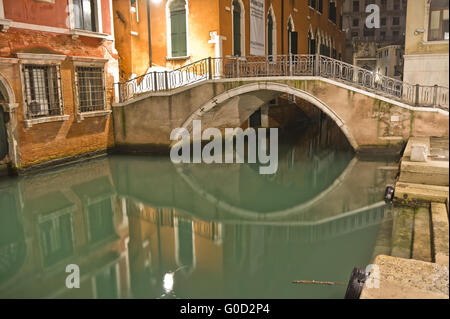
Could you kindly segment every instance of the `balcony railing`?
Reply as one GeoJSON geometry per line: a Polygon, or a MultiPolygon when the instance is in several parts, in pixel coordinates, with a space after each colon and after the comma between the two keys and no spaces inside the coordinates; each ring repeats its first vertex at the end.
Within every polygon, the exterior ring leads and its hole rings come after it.
{"type": "Polygon", "coordinates": [[[221,79],[237,79],[259,77],[281,77],[316,76],[331,79],[348,85],[352,87],[362,89],[413,106],[440,108],[449,111],[449,89],[441,86],[425,86],[409,84],[396,79],[325,56],[319,55],[277,55],[275,56],[260,56],[240,57],[206,58],[173,70],[151,72],[125,82],[117,83],[119,91],[120,102],[125,102],[143,93],[154,92],[164,92],[206,80],[221,79]]]}

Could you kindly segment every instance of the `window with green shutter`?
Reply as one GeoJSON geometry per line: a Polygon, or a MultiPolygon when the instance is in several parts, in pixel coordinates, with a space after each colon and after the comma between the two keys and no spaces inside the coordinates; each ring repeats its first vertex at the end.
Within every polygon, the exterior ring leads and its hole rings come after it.
{"type": "Polygon", "coordinates": [[[171,3],[170,8],[171,30],[171,49],[172,57],[179,57],[187,55],[187,42],[186,21],[186,17],[185,0],[176,0],[171,3]]]}
{"type": "Polygon", "coordinates": [[[233,55],[236,56],[241,56],[241,9],[240,5],[238,1],[234,0],[233,3],[233,38],[234,50],[233,55]]]}

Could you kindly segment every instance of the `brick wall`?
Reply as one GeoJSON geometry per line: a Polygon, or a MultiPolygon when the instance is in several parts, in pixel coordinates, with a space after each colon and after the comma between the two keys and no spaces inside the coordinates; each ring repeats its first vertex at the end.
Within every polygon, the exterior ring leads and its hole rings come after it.
{"type": "Polygon", "coordinates": [[[64,103],[64,114],[71,116],[65,121],[35,124],[30,128],[24,128],[24,105],[22,93],[22,83],[20,73],[20,63],[16,60],[14,64],[0,63],[0,71],[8,80],[13,89],[18,106],[16,110],[17,114],[17,125],[19,149],[21,160],[19,166],[23,167],[54,159],[105,149],[114,145],[112,117],[99,117],[87,118],[78,124],[76,117],[76,109],[74,91],[74,67],[70,57],[75,56],[106,59],[105,70],[107,109],[111,109],[111,103],[114,98],[113,84],[114,80],[112,72],[117,66],[117,56],[113,54],[113,48],[112,41],[80,36],[75,40],[69,35],[29,30],[10,28],[7,32],[0,34],[0,58],[16,58],[16,53],[22,52],[33,53],[46,53],[68,55],[61,65],[62,94],[64,103]]]}

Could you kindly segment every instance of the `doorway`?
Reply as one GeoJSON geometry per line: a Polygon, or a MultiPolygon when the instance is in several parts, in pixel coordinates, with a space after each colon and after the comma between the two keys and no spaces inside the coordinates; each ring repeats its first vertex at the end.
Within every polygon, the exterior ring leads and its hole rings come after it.
{"type": "MultiPolygon", "coordinates": [[[[9,114],[4,112],[3,105],[7,103],[6,98],[0,90],[0,164],[6,164],[7,160],[7,156],[9,151],[8,146],[8,139],[6,127],[6,123],[8,122],[9,118],[9,114]]],[[[2,85],[1,83],[0,86],[2,85]]]]}

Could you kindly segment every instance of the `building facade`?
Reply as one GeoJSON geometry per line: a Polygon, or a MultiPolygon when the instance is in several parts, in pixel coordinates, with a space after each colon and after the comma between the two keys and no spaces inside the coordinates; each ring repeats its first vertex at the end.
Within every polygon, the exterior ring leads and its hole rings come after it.
{"type": "Polygon", "coordinates": [[[111,0],[39,0],[8,1],[0,0],[0,114],[0,130],[6,138],[2,138],[0,160],[18,169],[63,158],[71,158],[98,151],[102,151],[114,145],[112,130],[111,111],[111,104],[115,96],[113,83],[119,81],[118,72],[117,53],[114,48],[114,39],[111,0]]]}
{"type": "Polygon", "coordinates": [[[433,86],[435,85],[449,87],[449,2],[444,0],[419,0],[417,1],[408,1],[406,29],[404,79],[407,83],[433,86]]]}
{"type": "Polygon", "coordinates": [[[344,48],[344,35],[342,31],[342,1],[334,0],[264,0],[264,30],[253,30],[250,21],[250,0],[171,0],[152,1],[134,0],[128,1],[114,0],[114,13],[115,32],[120,59],[121,79],[126,80],[142,74],[150,67],[172,69],[208,57],[243,56],[251,55],[250,44],[251,32],[263,33],[265,38],[264,55],[303,54],[320,52],[323,54],[338,58],[342,57],[344,48]]]}
{"type": "Polygon", "coordinates": [[[377,49],[376,70],[377,73],[389,77],[400,78],[403,72],[403,46],[399,45],[390,45],[377,49]]]}
{"type": "Polygon", "coordinates": [[[407,0],[345,0],[343,7],[343,28],[346,33],[345,55],[344,60],[349,63],[372,70],[376,70],[381,61],[377,61],[378,57],[377,54],[379,49],[385,47],[392,45],[404,45],[407,0]],[[376,5],[379,9],[379,27],[368,28],[366,21],[367,17],[373,12],[371,5],[376,5]]]}

